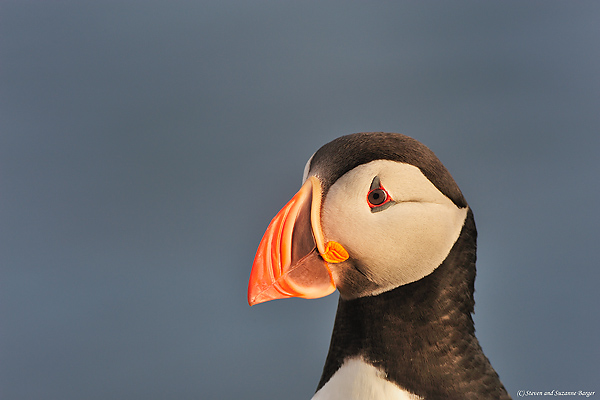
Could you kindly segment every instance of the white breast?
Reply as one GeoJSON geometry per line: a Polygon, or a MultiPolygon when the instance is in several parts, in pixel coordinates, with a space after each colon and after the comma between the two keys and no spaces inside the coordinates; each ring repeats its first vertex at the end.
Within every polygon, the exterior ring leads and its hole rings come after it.
{"type": "Polygon", "coordinates": [[[340,368],[331,378],[314,396],[311,400],[422,400],[422,398],[403,389],[385,379],[385,373],[372,365],[368,364],[361,358],[347,359],[340,368]]]}

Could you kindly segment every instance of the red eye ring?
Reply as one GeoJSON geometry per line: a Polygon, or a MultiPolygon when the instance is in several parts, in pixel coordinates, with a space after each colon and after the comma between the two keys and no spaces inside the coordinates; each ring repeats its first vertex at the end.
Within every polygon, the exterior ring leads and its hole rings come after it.
{"type": "Polygon", "coordinates": [[[388,192],[381,185],[380,187],[370,190],[367,195],[367,203],[371,209],[382,206],[391,201],[392,199],[388,192]]]}

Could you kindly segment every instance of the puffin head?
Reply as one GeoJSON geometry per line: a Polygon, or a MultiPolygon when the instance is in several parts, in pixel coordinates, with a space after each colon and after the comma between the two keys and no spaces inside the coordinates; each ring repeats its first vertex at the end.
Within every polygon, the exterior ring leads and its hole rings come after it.
{"type": "Polygon", "coordinates": [[[320,148],[307,162],[301,189],[271,221],[259,245],[250,276],[248,299],[250,305],[285,297],[319,298],[330,294],[337,288],[343,299],[353,299],[366,296],[373,296],[419,280],[429,275],[445,260],[460,234],[468,213],[468,206],[460,190],[449,173],[432,151],[418,141],[400,134],[376,132],[352,134],[338,138],[320,148]]]}

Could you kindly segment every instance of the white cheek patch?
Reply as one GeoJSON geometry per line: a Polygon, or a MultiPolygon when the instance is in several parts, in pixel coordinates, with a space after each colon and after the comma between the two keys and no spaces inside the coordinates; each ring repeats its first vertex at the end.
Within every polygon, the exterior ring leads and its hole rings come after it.
{"type": "Polygon", "coordinates": [[[356,260],[367,277],[378,285],[378,289],[370,294],[374,295],[418,280],[430,274],[443,262],[460,234],[467,212],[467,208],[459,208],[430,182],[416,166],[388,160],[377,160],[357,167],[339,178],[329,190],[323,204],[322,215],[322,228],[326,240],[335,240],[344,246],[352,259],[356,260]],[[375,176],[379,177],[382,185],[396,203],[381,212],[372,213],[366,199],[372,181],[375,176]]]}

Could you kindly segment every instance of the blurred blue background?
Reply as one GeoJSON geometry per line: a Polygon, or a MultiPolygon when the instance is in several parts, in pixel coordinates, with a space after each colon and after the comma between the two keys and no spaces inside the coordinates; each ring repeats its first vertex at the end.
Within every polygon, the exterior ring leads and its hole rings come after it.
{"type": "Polygon", "coordinates": [[[398,1],[167,1],[6,1],[0,7],[0,399],[309,399],[316,388],[328,347],[337,299],[275,301],[250,308],[246,301],[247,281],[256,247],[269,221],[300,186],[304,163],[317,148],[338,136],[359,131],[404,132],[428,145],[451,171],[473,209],[480,234],[475,322],[481,344],[513,398],[518,390],[600,390],[599,200],[600,196],[600,3],[596,1],[398,1]]]}

